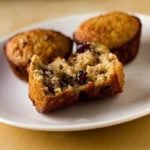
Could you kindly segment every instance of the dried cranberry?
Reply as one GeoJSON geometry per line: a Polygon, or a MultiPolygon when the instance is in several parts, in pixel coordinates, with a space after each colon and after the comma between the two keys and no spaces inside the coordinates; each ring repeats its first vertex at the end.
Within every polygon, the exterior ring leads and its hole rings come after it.
{"type": "Polygon", "coordinates": [[[76,79],[78,83],[82,85],[83,84],[85,84],[87,79],[86,74],[86,72],[82,70],[81,71],[80,70],[76,76],[76,79]]]}
{"type": "Polygon", "coordinates": [[[49,83],[48,88],[49,93],[53,94],[54,96],[54,88],[52,84],[50,84],[49,83]]]}
{"type": "Polygon", "coordinates": [[[83,43],[85,44],[81,44],[77,46],[77,51],[78,53],[82,53],[88,50],[91,50],[91,46],[90,43],[83,43]]]}
{"type": "Polygon", "coordinates": [[[67,87],[69,85],[73,86],[74,82],[74,78],[71,76],[67,74],[63,74],[60,81],[60,85],[63,87],[67,87]]]}

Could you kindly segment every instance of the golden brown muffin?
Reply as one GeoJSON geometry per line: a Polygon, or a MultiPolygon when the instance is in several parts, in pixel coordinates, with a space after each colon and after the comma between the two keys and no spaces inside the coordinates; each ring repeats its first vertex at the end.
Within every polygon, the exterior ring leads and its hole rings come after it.
{"type": "Polygon", "coordinates": [[[47,65],[43,64],[39,57],[35,55],[32,57],[31,62],[29,69],[29,96],[36,108],[40,112],[47,112],[73,104],[81,99],[81,96],[87,99],[95,99],[99,97],[109,96],[114,95],[122,91],[124,83],[124,76],[123,69],[122,65],[114,54],[110,53],[106,47],[102,45],[98,46],[94,45],[89,45],[90,44],[81,46],[81,51],[77,53],[71,55],[68,60],[60,57],[57,57],[54,61],[47,65]]]}
{"type": "Polygon", "coordinates": [[[5,46],[4,50],[8,61],[10,65],[14,72],[19,78],[27,81],[28,79],[28,68],[30,60],[31,57],[35,54],[41,57],[42,60],[46,63],[48,63],[58,56],[67,57],[71,54],[72,50],[72,44],[73,44],[72,40],[68,37],[59,32],[53,30],[39,29],[29,31],[20,33],[14,36],[10,39],[8,41],[5,46]]]}
{"type": "Polygon", "coordinates": [[[110,50],[112,52],[117,55],[120,61],[124,64],[126,64],[134,59],[137,54],[139,48],[141,32],[141,23],[139,19],[139,18],[127,14],[122,12],[113,12],[95,17],[94,17],[82,23],[77,29],[74,34],[74,38],[77,43],[92,42],[94,42],[106,45],[110,50]]]}

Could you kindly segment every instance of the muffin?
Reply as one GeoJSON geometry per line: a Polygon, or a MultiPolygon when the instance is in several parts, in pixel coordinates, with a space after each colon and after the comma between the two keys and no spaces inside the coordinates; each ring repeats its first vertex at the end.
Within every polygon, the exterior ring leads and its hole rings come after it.
{"type": "Polygon", "coordinates": [[[43,29],[37,29],[33,30],[20,33],[16,35],[9,39],[4,48],[5,54],[8,61],[13,71],[20,79],[28,81],[28,69],[30,61],[30,58],[35,54],[39,56],[46,63],[48,63],[52,61],[55,57],[59,56],[63,57],[67,57],[71,54],[72,50],[72,46],[73,44],[72,40],[68,37],[59,32],[53,30],[43,29]]]}
{"type": "Polygon", "coordinates": [[[140,43],[141,29],[141,24],[140,19],[134,16],[121,12],[113,12],[106,14],[91,18],[92,19],[87,20],[80,25],[77,29],[74,34],[74,38],[77,43],[92,42],[103,44],[105,45],[109,48],[112,53],[116,54],[120,61],[124,64],[126,64],[131,61],[136,57],[139,47],[140,43]]]}
{"type": "Polygon", "coordinates": [[[115,55],[109,52],[109,51],[106,47],[102,45],[88,44],[88,45],[81,47],[80,46],[81,50],[76,53],[72,54],[67,60],[61,57],[57,57],[54,61],[46,65],[42,62],[39,56],[34,55],[31,59],[31,63],[29,69],[29,96],[36,108],[40,112],[47,112],[61,108],[73,104],[77,102],[83,98],[91,100],[107,96],[111,96],[116,94],[122,92],[123,87],[124,83],[124,77],[123,66],[115,55]]]}

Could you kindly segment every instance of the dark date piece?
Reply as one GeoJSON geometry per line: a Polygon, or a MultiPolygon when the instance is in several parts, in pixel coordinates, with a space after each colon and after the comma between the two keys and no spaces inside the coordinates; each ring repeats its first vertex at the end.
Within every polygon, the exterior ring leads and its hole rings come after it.
{"type": "Polygon", "coordinates": [[[86,76],[86,72],[83,70],[82,70],[78,72],[76,76],[76,81],[79,82],[77,83],[81,85],[86,83],[87,77],[86,76]]]}
{"type": "Polygon", "coordinates": [[[77,53],[82,53],[88,50],[91,50],[91,44],[89,43],[82,43],[84,44],[79,44],[77,47],[77,53]]]}
{"type": "Polygon", "coordinates": [[[73,86],[75,82],[74,77],[71,76],[67,74],[63,74],[60,81],[60,85],[63,87],[67,87],[69,85],[73,86]]]}
{"type": "Polygon", "coordinates": [[[53,85],[50,83],[48,86],[48,92],[52,94],[53,96],[55,94],[53,85]]]}

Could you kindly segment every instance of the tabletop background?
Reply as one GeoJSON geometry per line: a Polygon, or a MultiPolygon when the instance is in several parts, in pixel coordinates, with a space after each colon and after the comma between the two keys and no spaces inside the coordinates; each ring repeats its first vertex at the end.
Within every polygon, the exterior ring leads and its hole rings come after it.
{"type": "MultiPolygon", "coordinates": [[[[85,150],[92,150],[90,149],[99,150],[134,150],[132,149],[141,150],[150,150],[150,115],[140,119],[123,124],[106,128],[86,131],[74,132],[49,132],[35,131],[23,129],[18,128],[7,125],[0,123],[0,149],[5,150],[44,150],[85,150]]],[[[150,14],[150,0],[88,0],[45,0],[41,1],[35,0],[25,0],[27,1],[17,0],[0,0],[0,37],[25,26],[42,21],[62,16],[73,14],[86,13],[105,10],[118,10],[138,12],[141,13],[150,14]]]]}

